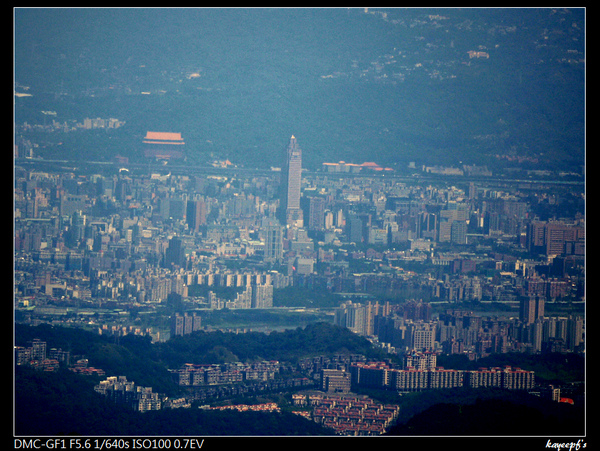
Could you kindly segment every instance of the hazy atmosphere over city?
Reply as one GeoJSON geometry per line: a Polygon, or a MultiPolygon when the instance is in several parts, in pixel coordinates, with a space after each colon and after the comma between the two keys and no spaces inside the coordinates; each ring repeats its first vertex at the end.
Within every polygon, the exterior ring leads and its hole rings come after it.
{"type": "Polygon", "coordinates": [[[462,437],[467,447],[477,437],[525,437],[538,447],[586,446],[585,119],[586,12],[585,8],[14,8],[13,186],[14,447],[50,446],[26,437],[47,436],[62,449],[201,448],[220,436],[412,436],[462,437]]]}

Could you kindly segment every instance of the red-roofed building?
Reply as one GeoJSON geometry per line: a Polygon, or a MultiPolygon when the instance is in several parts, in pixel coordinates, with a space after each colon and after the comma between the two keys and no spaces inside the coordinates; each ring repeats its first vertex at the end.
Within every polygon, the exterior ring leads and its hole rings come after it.
{"type": "Polygon", "coordinates": [[[183,150],[185,143],[180,133],[164,132],[156,132],[148,131],[143,139],[144,149],[144,153],[146,157],[151,157],[159,159],[183,158],[183,150]]]}

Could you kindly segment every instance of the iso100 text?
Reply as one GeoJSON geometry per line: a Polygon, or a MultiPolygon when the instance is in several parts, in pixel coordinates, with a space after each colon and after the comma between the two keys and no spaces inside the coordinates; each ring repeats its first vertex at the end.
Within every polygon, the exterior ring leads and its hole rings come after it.
{"type": "Polygon", "coordinates": [[[191,438],[157,439],[139,438],[129,439],[88,439],[70,438],[68,439],[14,439],[14,449],[29,449],[90,450],[101,451],[113,449],[117,449],[121,450],[126,449],[154,450],[163,449],[180,449],[199,450],[203,447],[204,440],[191,438]]]}

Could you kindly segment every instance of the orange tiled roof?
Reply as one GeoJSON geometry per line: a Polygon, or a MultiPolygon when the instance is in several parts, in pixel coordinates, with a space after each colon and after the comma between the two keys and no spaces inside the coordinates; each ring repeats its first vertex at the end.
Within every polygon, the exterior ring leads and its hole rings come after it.
{"type": "Polygon", "coordinates": [[[148,131],[145,138],[146,139],[170,140],[182,140],[181,133],[161,132],[156,132],[148,131]]]}
{"type": "Polygon", "coordinates": [[[148,131],[144,138],[144,142],[163,143],[167,141],[172,143],[183,144],[183,139],[181,133],[161,132],[156,132],[148,131]]]}

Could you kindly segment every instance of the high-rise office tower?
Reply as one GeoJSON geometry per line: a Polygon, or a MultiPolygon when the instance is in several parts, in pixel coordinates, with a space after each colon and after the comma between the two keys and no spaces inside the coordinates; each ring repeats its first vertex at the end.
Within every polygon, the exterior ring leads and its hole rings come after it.
{"type": "Polygon", "coordinates": [[[451,241],[458,244],[467,244],[466,238],[467,226],[466,221],[453,221],[451,225],[451,241]]]}
{"type": "Polygon", "coordinates": [[[351,214],[347,223],[348,230],[347,234],[351,242],[360,243],[363,241],[363,232],[362,234],[363,227],[363,223],[361,219],[356,214],[351,214]]]}
{"type": "Polygon", "coordinates": [[[274,221],[265,226],[265,237],[264,260],[267,262],[281,262],[283,256],[282,237],[282,227],[275,221],[274,221]]]}
{"type": "Polygon", "coordinates": [[[536,319],[544,317],[544,298],[537,296],[522,296],[520,300],[520,314],[519,316],[521,321],[527,324],[531,324],[535,322],[536,319]]]}
{"type": "Polygon", "coordinates": [[[303,215],[300,206],[301,177],[302,163],[302,152],[297,143],[295,136],[292,135],[287,150],[285,164],[283,168],[281,184],[281,219],[288,225],[303,226],[303,215]]]}
{"type": "Polygon", "coordinates": [[[206,203],[201,200],[187,200],[186,218],[187,222],[190,229],[197,233],[199,230],[199,226],[206,223],[206,203]]]}
{"type": "Polygon", "coordinates": [[[325,213],[326,199],[319,197],[311,197],[309,203],[309,218],[308,223],[309,229],[314,230],[323,230],[325,227],[325,213]]]}
{"type": "Polygon", "coordinates": [[[165,252],[165,264],[167,268],[172,264],[178,266],[183,267],[185,263],[185,256],[183,242],[180,238],[175,236],[170,240],[167,248],[165,252]]]}

